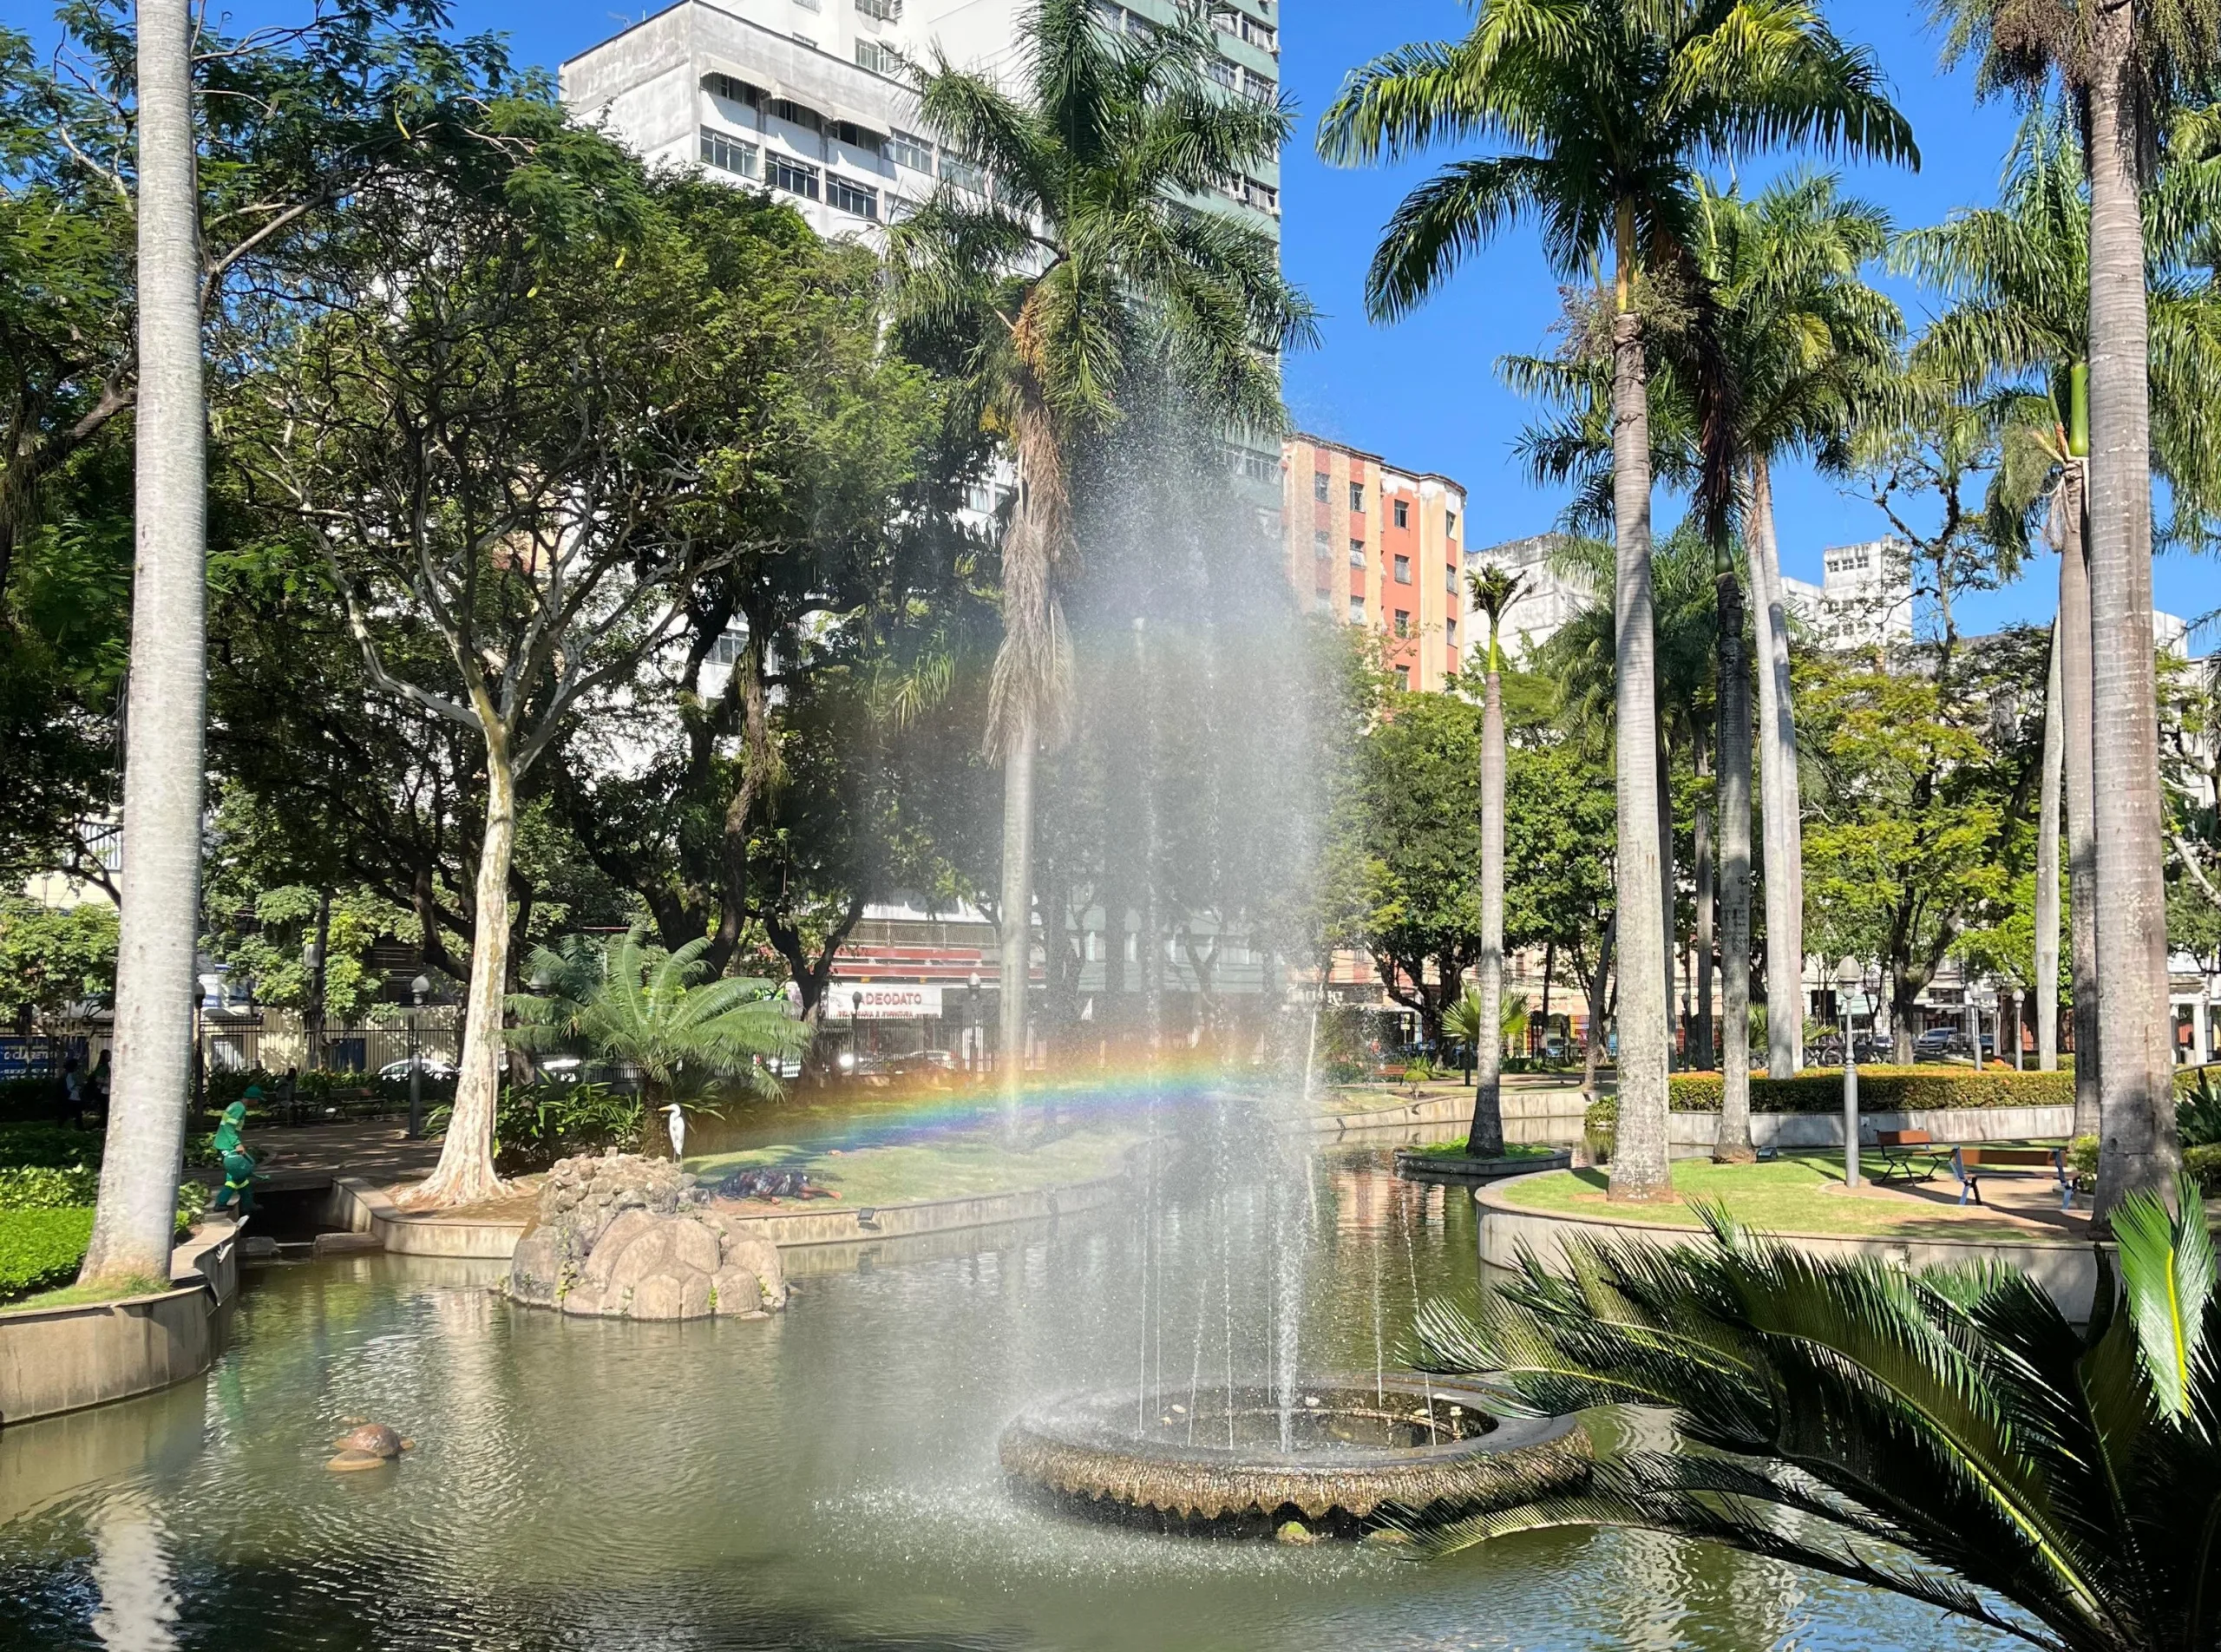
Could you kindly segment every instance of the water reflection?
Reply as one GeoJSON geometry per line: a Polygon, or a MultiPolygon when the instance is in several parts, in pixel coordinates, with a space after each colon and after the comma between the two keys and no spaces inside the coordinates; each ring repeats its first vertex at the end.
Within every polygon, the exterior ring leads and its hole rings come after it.
{"type": "MultiPolygon", "coordinates": [[[[790,1310],[767,1321],[659,1326],[573,1321],[510,1307],[485,1290],[495,1268],[377,1256],[264,1273],[241,1306],[233,1347],[206,1384],[92,1415],[0,1431],[0,1646],[206,1649],[581,1649],[619,1652],[677,1648],[1206,1649],[1694,1648],[1707,1652],[2002,1646],[1861,1590],[1647,1537],[1562,1534],[1428,1566],[1371,1550],[1193,1543],[1051,1518],[1006,1498],[993,1465],[996,1434],[1024,1404],[1074,1388],[1269,1373],[1281,1211],[1258,1189],[1169,1173],[1152,1203],[979,1239],[966,1255],[859,1254],[845,1272],[806,1277],[790,1310]],[[392,1470],[338,1476],[322,1468],[334,1435],[358,1416],[393,1423],[418,1447],[392,1470]]],[[[1455,1190],[1399,1183],[1379,1157],[1342,1152],[1314,1161],[1301,1339],[1320,1361],[1348,1373],[1394,1360],[1418,1293],[1473,1287],[1472,1206],[1455,1190]]],[[[1190,1156],[1201,1165],[1240,1148],[1216,1139],[1190,1156]]]]}

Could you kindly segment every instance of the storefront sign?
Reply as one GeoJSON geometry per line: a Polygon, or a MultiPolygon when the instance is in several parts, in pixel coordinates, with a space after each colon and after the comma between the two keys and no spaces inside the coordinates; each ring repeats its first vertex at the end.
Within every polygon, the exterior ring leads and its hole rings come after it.
{"type": "Polygon", "coordinates": [[[829,1020],[938,1019],[943,1014],[941,984],[861,983],[835,980],[829,990],[822,1015],[829,1020]]]}

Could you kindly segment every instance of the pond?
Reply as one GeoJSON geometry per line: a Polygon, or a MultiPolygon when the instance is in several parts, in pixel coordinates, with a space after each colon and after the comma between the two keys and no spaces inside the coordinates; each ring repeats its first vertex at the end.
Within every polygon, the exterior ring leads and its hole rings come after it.
{"type": "Polygon", "coordinates": [[[1863,1590],[1656,1538],[1611,1533],[1526,1538],[1446,1562],[1418,1563],[1379,1548],[1207,1542],[1088,1524],[1012,1498],[996,1471],[996,1437],[1014,1413],[1048,1393],[1268,1375],[1292,1343],[1311,1370],[1392,1368],[1416,1295],[1475,1286],[1473,1207],[1460,1190],[1398,1183],[1380,1151],[1308,1152],[1295,1180],[1209,1174],[1257,1150],[1255,1134],[1205,1132],[1120,1210],[968,1240],[959,1255],[829,1255],[783,1314],[763,1321],[651,1325],[573,1321],[509,1305],[488,1291],[499,1267],[365,1256],[259,1271],[240,1303],[228,1353],[206,1380],[142,1401],[0,1432],[0,1646],[266,1649],[1990,1649],[2004,1643],[1863,1590]],[[357,1418],[390,1422],[416,1443],[399,1465],[370,1473],[328,1473],[331,1439],[357,1418]]]}

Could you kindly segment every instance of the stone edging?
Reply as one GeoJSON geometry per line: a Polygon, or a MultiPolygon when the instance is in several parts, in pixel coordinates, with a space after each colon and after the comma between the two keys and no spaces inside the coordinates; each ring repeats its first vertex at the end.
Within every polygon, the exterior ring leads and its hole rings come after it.
{"type": "Polygon", "coordinates": [[[1570,1168],[1570,1149],[1541,1156],[1504,1157],[1484,1158],[1426,1153],[1405,1147],[1394,1151],[1394,1172],[1403,1179],[1439,1184],[1476,1186],[1528,1173],[1538,1174],[1570,1168]]]}
{"type": "Polygon", "coordinates": [[[170,1290],[92,1303],[0,1313],[0,1426],[70,1412],[154,1392],[206,1372],[222,1347],[226,1313],[239,1283],[233,1227],[227,1222],[200,1224],[172,1254],[170,1290]]]}
{"type": "MultiPolygon", "coordinates": [[[[1995,1262],[2019,1268],[2044,1288],[2070,1319],[2087,1319],[2094,1301],[2098,1275],[2098,1246],[2080,1242],[1912,1239],[1785,1233],[1770,1235],[1808,1254],[1823,1257],[1870,1257],[1913,1271],[1995,1262]]],[[[1563,1241],[1575,1236],[1593,1241],[1634,1240],[1665,1247],[1684,1243],[1704,1231],[1699,1227],[1639,1222],[1602,1216],[1569,1215],[1513,1205],[1504,1196],[1523,1176],[1476,1188],[1479,1257],[1487,1265],[1509,1269],[1517,1267],[1522,1252],[1530,1253],[1548,1268],[1563,1265],[1563,1241]]]]}
{"type": "MultiPolygon", "coordinates": [[[[1131,1173],[1133,1155],[1146,1148],[1128,1149],[1125,1164],[1110,1175],[1082,1183],[874,1207],[845,1204],[730,1217],[783,1249],[857,1243],[1057,1218],[1097,1209],[1110,1202],[1131,1173]]],[[[334,1183],[335,1214],[351,1231],[373,1235],[385,1250],[399,1254],[507,1261],[528,1225],[523,1222],[470,1222],[403,1213],[380,1191],[357,1178],[341,1178],[334,1183]]]]}

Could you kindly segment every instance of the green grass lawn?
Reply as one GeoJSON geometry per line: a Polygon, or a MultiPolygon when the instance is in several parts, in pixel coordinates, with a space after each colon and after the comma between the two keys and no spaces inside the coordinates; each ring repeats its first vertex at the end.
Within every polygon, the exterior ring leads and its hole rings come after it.
{"type": "Polygon", "coordinates": [[[846,1204],[876,1206],[1015,1191],[1096,1180],[1117,1172],[1126,1151],[1143,1138],[1137,1131],[1083,1131],[1013,1150],[1003,1144],[994,1126],[922,1143],[868,1147],[847,1151],[779,1144],[687,1159],[687,1168],[706,1183],[738,1168],[771,1165],[804,1168],[814,1183],[833,1190],[846,1204]]]}
{"type": "MultiPolygon", "coordinates": [[[[1506,1159],[1547,1159],[1566,1151],[1564,1148],[1536,1144],[1517,1144],[1506,1143],[1500,1157],[1506,1159]]],[[[1415,1155],[1430,1157],[1460,1158],[1466,1157],[1467,1137],[1461,1137],[1451,1141],[1417,1146],[1405,1150],[1415,1155]]]]}
{"type": "MultiPolygon", "coordinates": [[[[1895,1192],[1849,1196],[1843,1194],[1841,1155],[1796,1154],[1754,1165],[1719,1165],[1707,1160],[1678,1160],[1672,1168],[1676,1200],[1655,1204],[1608,1203],[1604,1196],[1608,1170],[1595,1167],[1549,1173],[1501,1187],[1494,1196],[1521,1208],[1667,1225],[1693,1225],[1699,1220],[1692,1203],[1721,1203],[1736,1219],[1760,1230],[1864,1236],[1923,1238],[2042,1237],[2021,1225],[1980,1215],[1960,1216],[1953,1207],[1895,1192]]],[[[1946,1178],[1923,1184],[1932,1195],[1956,1196],[1956,1184],[1946,1178]]],[[[1877,1154],[1862,1157],[1863,1172],[1870,1179],[1884,1168],[1877,1154]]],[[[2060,1242],[2082,1242],[2061,1233],[2060,1242]]]]}

